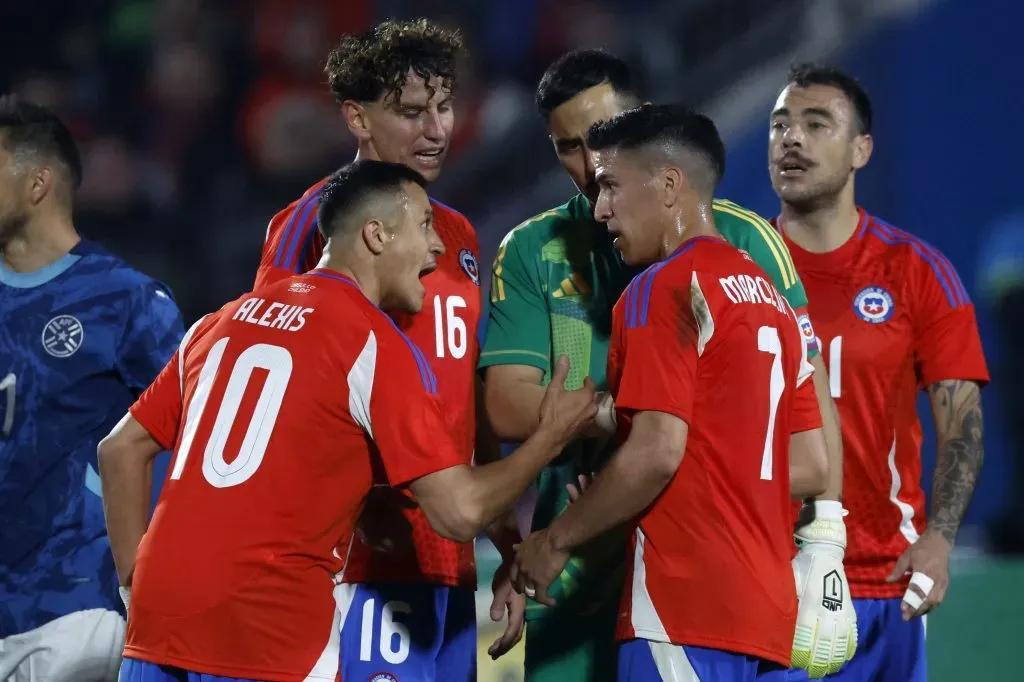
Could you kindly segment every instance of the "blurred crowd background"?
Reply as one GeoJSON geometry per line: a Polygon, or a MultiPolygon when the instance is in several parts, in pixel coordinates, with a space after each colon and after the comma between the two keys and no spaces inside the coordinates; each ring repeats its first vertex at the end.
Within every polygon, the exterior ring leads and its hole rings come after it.
{"type": "MultiPolygon", "coordinates": [[[[1024,203],[1021,197],[1024,103],[1013,94],[1024,54],[1016,28],[1024,21],[1024,6],[1002,0],[75,0],[0,1],[0,91],[13,91],[56,110],[70,126],[84,151],[85,181],[78,196],[76,222],[81,231],[171,286],[189,322],[250,289],[269,217],[324,175],[352,158],[354,146],[326,89],[321,64],[341,34],[362,31],[380,19],[424,16],[462,30],[471,53],[458,78],[456,130],[444,174],[431,193],[469,216],[480,232],[484,274],[502,236],[520,221],[566,200],[573,187],[559,170],[532,103],[533,88],[547,64],[570,48],[602,46],[627,59],[639,72],[649,100],[686,102],[714,116],[730,146],[723,196],[769,216],[778,208],[766,172],[767,115],[788,66],[795,60],[827,60],[844,66],[861,79],[874,99],[876,152],[869,167],[858,176],[858,198],[868,209],[934,243],[952,259],[975,300],[994,379],[985,396],[987,462],[958,552],[965,585],[977,575],[977,591],[956,584],[928,639],[955,632],[955,647],[929,647],[941,660],[932,679],[1020,679],[997,665],[1014,648],[990,645],[978,623],[1015,617],[1023,598],[1013,586],[1024,574],[1020,564],[998,564],[984,557],[1024,552],[1024,403],[1014,393],[1024,378],[1024,203]],[[960,650],[979,646],[994,668],[965,677],[955,672],[960,650]]],[[[934,444],[926,427],[924,476],[931,472],[934,444]]]]}

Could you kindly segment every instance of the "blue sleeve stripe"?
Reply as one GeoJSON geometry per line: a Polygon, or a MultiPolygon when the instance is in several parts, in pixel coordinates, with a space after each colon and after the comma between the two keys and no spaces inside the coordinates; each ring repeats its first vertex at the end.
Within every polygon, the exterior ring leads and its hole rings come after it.
{"type": "Polygon", "coordinates": [[[643,273],[632,280],[628,286],[625,294],[626,298],[625,307],[625,317],[626,329],[636,327],[636,318],[637,302],[640,288],[639,281],[647,271],[643,273]]]}
{"type": "Polygon", "coordinates": [[[639,326],[646,326],[651,292],[655,276],[664,266],[669,261],[663,261],[649,269],[643,284],[643,290],[641,296],[642,305],[640,313],[639,326]]]}
{"type": "Polygon", "coordinates": [[[891,245],[909,245],[918,256],[928,264],[945,293],[950,307],[954,308],[970,304],[970,298],[958,274],[953,266],[945,256],[919,238],[903,231],[874,220],[869,229],[871,233],[885,243],[891,245]]]}
{"type": "Polygon", "coordinates": [[[397,325],[392,318],[384,313],[382,313],[409,347],[416,362],[425,391],[429,394],[433,395],[437,395],[437,380],[425,356],[422,351],[397,325]]]}
{"type": "MultiPolygon", "coordinates": [[[[437,395],[437,380],[423,352],[397,325],[392,318],[382,311],[379,313],[388,321],[409,347],[416,362],[425,391],[432,395],[437,395]]],[[[358,290],[362,293],[358,286],[351,279],[334,272],[319,269],[311,272],[312,275],[325,277],[339,281],[358,290]]]]}
{"type": "Polygon", "coordinates": [[[646,326],[653,283],[656,275],[665,265],[694,248],[697,244],[708,239],[698,237],[691,240],[677,250],[666,259],[648,268],[634,279],[627,290],[626,315],[626,324],[627,328],[641,327],[646,326]]]}
{"type": "Polygon", "coordinates": [[[298,272],[296,263],[299,247],[310,228],[310,222],[315,222],[315,218],[320,192],[318,191],[301,200],[292,213],[283,233],[276,252],[274,266],[298,272]]]}

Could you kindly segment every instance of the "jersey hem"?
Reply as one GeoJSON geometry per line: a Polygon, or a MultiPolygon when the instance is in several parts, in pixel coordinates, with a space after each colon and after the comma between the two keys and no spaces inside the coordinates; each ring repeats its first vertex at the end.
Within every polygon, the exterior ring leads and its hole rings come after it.
{"type": "Polygon", "coordinates": [[[682,634],[674,632],[662,632],[640,628],[633,628],[634,636],[630,637],[617,635],[615,640],[622,642],[638,639],[671,644],[677,646],[690,646],[706,648],[742,655],[751,656],[779,664],[787,668],[791,665],[791,650],[788,646],[784,653],[767,649],[747,642],[682,634]]]}
{"type": "Polygon", "coordinates": [[[382,584],[391,585],[402,585],[444,587],[476,591],[478,587],[478,582],[475,578],[472,582],[438,575],[426,575],[397,578],[371,579],[360,579],[352,578],[347,575],[341,580],[345,584],[372,585],[382,584]]]}
{"type": "Polygon", "coordinates": [[[122,656],[157,665],[176,667],[187,671],[225,677],[247,679],[258,679],[268,682],[304,682],[308,680],[323,680],[327,682],[334,682],[337,678],[337,673],[321,675],[310,672],[305,674],[301,673],[288,673],[280,671],[268,671],[258,668],[249,668],[209,664],[175,656],[156,656],[136,647],[126,645],[122,656]]]}

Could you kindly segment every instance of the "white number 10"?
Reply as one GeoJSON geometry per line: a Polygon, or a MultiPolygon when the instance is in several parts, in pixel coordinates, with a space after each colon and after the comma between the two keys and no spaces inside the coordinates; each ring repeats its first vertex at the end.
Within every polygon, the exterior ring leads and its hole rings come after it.
{"type": "Polygon", "coordinates": [[[448,354],[455,359],[461,359],[465,355],[468,346],[467,329],[464,320],[458,316],[457,311],[467,307],[465,299],[460,296],[452,296],[446,297],[444,306],[440,295],[434,295],[433,302],[435,324],[436,358],[442,358],[446,356],[445,350],[447,341],[448,354]]]}
{"type": "MultiPolygon", "coordinates": [[[[214,424],[204,451],[202,469],[204,477],[211,486],[221,488],[239,485],[253,476],[262,463],[291,376],[293,363],[289,351],[279,346],[264,344],[256,344],[245,349],[238,357],[232,369],[224,392],[220,399],[214,424]],[[263,369],[269,371],[247,426],[238,454],[229,464],[226,460],[224,450],[254,369],[263,369]]],[[[196,390],[187,407],[187,414],[182,437],[170,476],[171,481],[180,479],[189,454],[198,425],[203,415],[229,339],[223,338],[216,342],[209,352],[201,370],[196,390]]]]}
{"type": "Polygon", "coordinates": [[[779,402],[785,387],[785,378],[782,367],[782,349],[777,328],[764,326],[758,329],[758,350],[773,355],[770,379],[769,396],[770,401],[768,422],[762,457],[760,476],[761,480],[773,480],[773,446],[775,426],[779,402]]]}

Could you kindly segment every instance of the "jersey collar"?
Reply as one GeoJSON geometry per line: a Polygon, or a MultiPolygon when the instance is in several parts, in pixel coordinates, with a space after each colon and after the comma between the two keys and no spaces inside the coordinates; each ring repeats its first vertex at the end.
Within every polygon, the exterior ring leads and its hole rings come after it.
{"type": "Polygon", "coordinates": [[[72,251],[46,266],[31,272],[16,272],[8,267],[0,260],[0,283],[15,288],[26,289],[38,287],[51,281],[65,272],[85,254],[77,253],[78,245],[72,251]]]}

